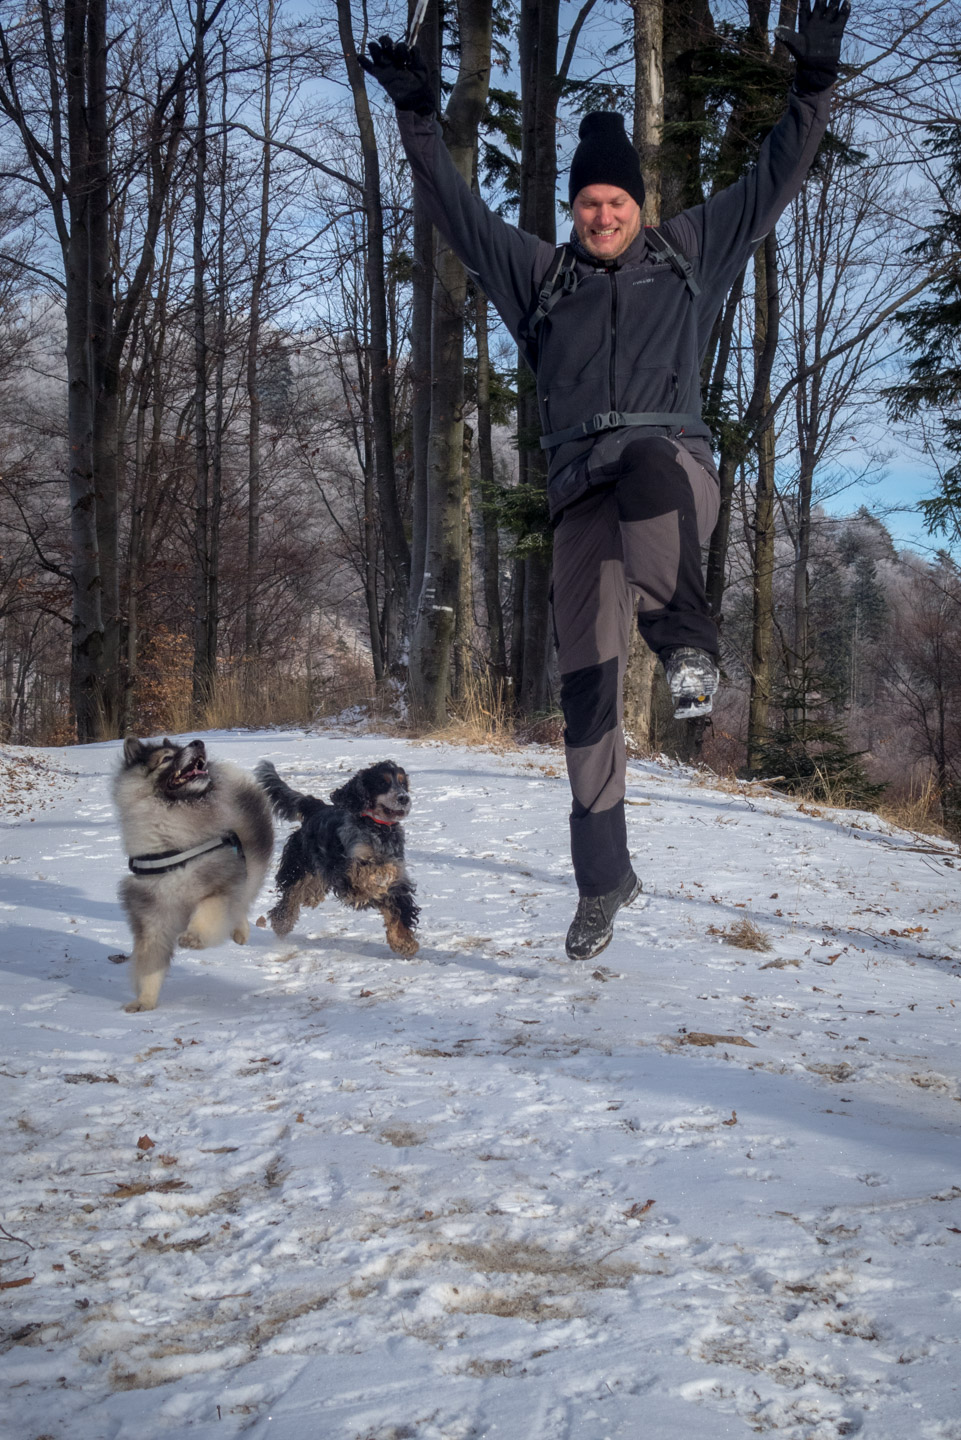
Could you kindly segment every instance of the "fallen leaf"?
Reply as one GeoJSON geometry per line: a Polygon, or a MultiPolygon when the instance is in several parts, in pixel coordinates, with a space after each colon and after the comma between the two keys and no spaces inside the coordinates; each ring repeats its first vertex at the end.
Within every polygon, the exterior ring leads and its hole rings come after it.
{"type": "Polygon", "coordinates": [[[656,1202],[652,1199],[648,1199],[642,1206],[639,1202],[634,1202],[628,1210],[622,1212],[626,1218],[638,1219],[649,1212],[656,1202]]]}
{"type": "Polygon", "coordinates": [[[143,1151],[148,1151],[155,1147],[155,1143],[146,1133],[137,1140],[137,1147],[143,1151]]]}
{"type": "Polygon", "coordinates": [[[705,1032],[690,1032],[680,1037],[679,1043],[705,1047],[726,1044],[751,1048],[756,1048],[753,1043],[741,1036],[728,1034],[712,1034],[705,1032]]]}
{"type": "Polygon", "coordinates": [[[733,1126],[737,1124],[737,1119],[736,1110],[732,1109],[731,1118],[721,1122],[725,1126],[733,1126]]]}
{"type": "Polygon", "coordinates": [[[16,1280],[6,1281],[0,1281],[0,1290],[4,1290],[21,1287],[30,1284],[35,1277],[33,1276],[28,1276],[16,1280]]]}
{"type": "Polygon", "coordinates": [[[153,1182],[148,1181],[125,1184],[118,1184],[115,1190],[106,1198],[117,1199],[126,1199],[150,1192],[169,1192],[186,1187],[186,1181],[170,1179],[165,1181],[153,1182]]]}

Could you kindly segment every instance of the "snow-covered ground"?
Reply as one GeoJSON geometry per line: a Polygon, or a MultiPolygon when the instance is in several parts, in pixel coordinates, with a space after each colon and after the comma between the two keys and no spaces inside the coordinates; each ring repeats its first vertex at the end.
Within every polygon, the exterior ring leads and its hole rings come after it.
{"type": "Polygon", "coordinates": [[[210,752],[249,765],[266,756],[297,786],[323,794],[359,766],[390,756],[410,769],[416,799],[406,838],[422,909],[420,954],[408,961],[387,950],[379,917],[326,903],[284,940],[254,928],[249,946],[177,954],[156,1012],[126,1015],[130,976],[107,957],[129,943],[115,888],[124,868],[107,786],[118,747],[0,752],[0,969],[2,973],[0,1317],[0,1435],[4,1440],[267,1436],[282,1440],[662,1440],[749,1436],[946,1440],[961,1438],[961,1169],[958,1037],[961,913],[957,849],[892,830],[873,817],[818,813],[754,788],[711,788],[689,772],[637,763],[629,771],[628,831],[649,904],[623,913],[601,963],[569,964],[562,941],[576,899],[567,856],[567,789],[560,755],[548,750],[501,753],[346,732],[211,735],[210,752]],[[723,937],[747,917],[770,939],[768,952],[737,948],[723,937]]]}

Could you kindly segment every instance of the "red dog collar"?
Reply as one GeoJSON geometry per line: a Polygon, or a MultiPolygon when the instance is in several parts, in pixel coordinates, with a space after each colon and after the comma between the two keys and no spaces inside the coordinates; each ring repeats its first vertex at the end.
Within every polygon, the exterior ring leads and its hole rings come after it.
{"type": "Polygon", "coordinates": [[[384,820],[380,819],[371,812],[361,812],[363,818],[370,818],[377,824],[389,827],[399,822],[393,820],[384,820]]]}

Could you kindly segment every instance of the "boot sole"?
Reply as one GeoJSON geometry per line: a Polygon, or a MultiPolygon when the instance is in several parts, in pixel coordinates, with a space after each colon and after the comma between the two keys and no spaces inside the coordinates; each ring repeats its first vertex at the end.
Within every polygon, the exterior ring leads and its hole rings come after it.
{"type": "MultiPolygon", "coordinates": [[[[609,945],[613,938],[613,923],[611,930],[601,944],[595,948],[583,954],[574,954],[565,947],[565,951],[569,959],[573,960],[582,961],[591,959],[602,953],[609,945]]],[[[632,904],[642,892],[642,882],[637,878],[635,888],[628,898],[621,902],[614,916],[622,909],[632,904]]]]}
{"type": "Polygon", "coordinates": [[[713,695],[700,696],[681,696],[675,701],[674,720],[683,720],[707,716],[712,713],[713,695]]]}

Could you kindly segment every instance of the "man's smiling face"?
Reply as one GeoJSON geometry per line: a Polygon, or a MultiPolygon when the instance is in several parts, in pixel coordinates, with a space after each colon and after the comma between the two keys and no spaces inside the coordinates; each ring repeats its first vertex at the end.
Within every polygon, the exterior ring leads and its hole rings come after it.
{"type": "Polygon", "coordinates": [[[639,233],[641,226],[641,211],[636,201],[626,192],[615,186],[604,184],[592,184],[581,189],[575,196],[572,209],[575,232],[583,247],[590,255],[602,260],[616,258],[626,250],[639,233]]]}

